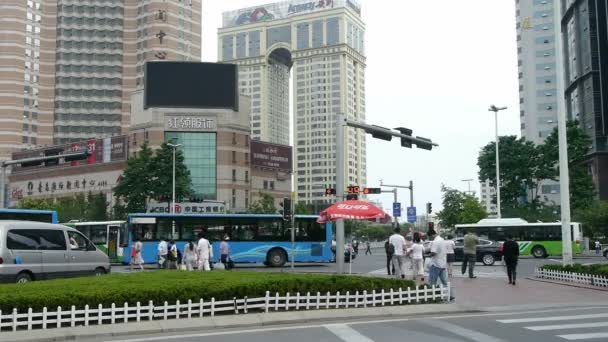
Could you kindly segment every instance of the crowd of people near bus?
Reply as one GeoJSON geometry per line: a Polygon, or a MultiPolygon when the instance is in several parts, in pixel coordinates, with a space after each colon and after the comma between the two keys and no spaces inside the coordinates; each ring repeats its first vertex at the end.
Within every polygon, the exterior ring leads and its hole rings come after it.
{"type": "MultiPolygon", "coordinates": [[[[212,244],[209,240],[205,238],[204,233],[200,232],[198,236],[198,240],[190,240],[184,245],[183,250],[179,249],[175,241],[162,239],[157,246],[157,264],[160,269],[178,269],[188,271],[198,270],[203,271],[209,271],[214,269],[214,258],[212,244]]],[[[228,270],[234,268],[234,263],[230,257],[231,251],[229,242],[230,238],[226,234],[219,247],[220,255],[220,262],[223,269],[228,270]]],[[[143,245],[140,239],[136,239],[131,251],[131,261],[130,263],[131,271],[136,264],[142,270],[144,270],[144,261],[142,255],[143,245]]]]}
{"type": "MultiPolygon", "coordinates": [[[[432,228],[425,234],[421,232],[408,232],[403,235],[398,227],[394,232],[385,243],[386,261],[387,272],[389,276],[395,276],[400,279],[410,279],[415,281],[417,286],[422,285],[424,281],[430,286],[440,284],[444,286],[449,286],[449,279],[453,276],[452,266],[455,261],[455,244],[453,235],[447,235],[445,239],[432,228]],[[425,274],[428,275],[425,280],[425,274]]],[[[477,258],[477,247],[480,239],[470,230],[463,238],[463,259],[461,269],[462,276],[466,274],[468,268],[468,278],[475,279],[474,269],[477,258]]],[[[509,284],[516,285],[516,270],[519,254],[519,246],[512,236],[508,236],[503,245],[503,256],[506,267],[509,284]]],[[[450,300],[454,299],[454,293],[452,288],[450,300]]]]}

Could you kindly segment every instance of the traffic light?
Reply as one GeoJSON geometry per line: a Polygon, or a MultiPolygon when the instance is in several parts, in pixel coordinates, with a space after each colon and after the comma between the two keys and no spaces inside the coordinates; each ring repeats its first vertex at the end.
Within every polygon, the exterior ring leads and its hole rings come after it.
{"type": "Polygon", "coordinates": [[[360,192],[360,187],[358,186],[348,186],[347,190],[348,194],[359,194],[360,192]]]}
{"type": "Polygon", "coordinates": [[[20,166],[23,168],[29,167],[38,166],[42,165],[43,161],[39,160],[37,161],[24,162],[20,163],[20,166]]]}
{"type": "MultiPolygon", "coordinates": [[[[394,129],[398,130],[401,134],[405,135],[410,136],[411,136],[413,131],[410,129],[402,127],[398,127],[394,129]]],[[[405,138],[401,138],[401,146],[404,147],[411,148],[412,146],[411,140],[405,138]]]]}
{"type": "Polygon", "coordinates": [[[358,200],[358,195],[356,194],[348,194],[346,197],[347,200],[358,200]]]}
{"type": "Polygon", "coordinates": [[[390,132],[391,130],[385,127],[375,125],[371,125],[375,128],[383,130],[386,130],[386,132],[378,131],[376,130],[368,131],[368,133],[371,133],[372,137],[383,140],[390,141],[392,140],[392,135],[390,132]]]}
{"type": "Polygon", "coordinates": [[[71,154],[65,156],[64,159],[65,163],[66,162],[78,161],[87,159],[91,154],[89,151],[82,151],[84,152],[74,153],[69,153],[71,154]]]}
{"type": "Polygon", "coordinates": [[[427,143],[416,143],[416,144],[418,148],[428,150],[432,150],[432,142],[430,139],[416,136],[418,137],[415,138],[420,140],[427,141],[429,142],[427,143]]]}
{"type": "Polygon", "coordinates": [[[381,192],[381,188],[364,188],[363,193],[366,194],[380,194],[381,192]]]}
{"type": "MultiPolygon", "coordinates": [[[[54,148],[56,149],[51,149],[44,151],[44,153],[45,157],[52,156],[56,156],[63,152],[65,150],[62,148],[54,148]]],[[[57,159],[53,159],[44,161],[44,165],[47,166],[53,166],[58,165],[59,159],[58,157],[57,159]]]]}
{"type": "Polygon", "coordinates": [[[429,230],[434,230],[434,222],[428,222],[428,226],[429,230]]]}
{"type": "Polygon", "coordinates": [[[428,202],[430,203],[426,203],[426,208],[427,214],[431,214],[432,212],[432,203],[428,202]]]}
{"type": "Polygon", "coordinates": [[[284,198],[282,202],[283,203],[280,203],[281,208],[279,211],[280,214],[282,214],[284,220],[290,220],[291,218],[292,213],[291,212],[291,199],[289,198],[284,198]]]}
{"type": "Polygon", "coordinates": [[[326,188],[325,191],[325,195],[336,195],[336,189],[332,188],[326,188]]]}

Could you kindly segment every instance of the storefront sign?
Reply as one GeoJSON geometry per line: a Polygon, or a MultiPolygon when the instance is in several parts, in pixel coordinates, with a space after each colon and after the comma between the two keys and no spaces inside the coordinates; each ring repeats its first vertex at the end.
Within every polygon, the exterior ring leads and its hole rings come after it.
{"type": "Polygon", "coordinates": [[[165,130],[170,131],[215,131],[217,128],[217,126],[215,118],[206,117],[202,116],[186,115],[177,115],[165,114],[165,130]]]}
{"type": "Polygon", "coordinates": [[[237,26],[261,22],[287,18],[291,16],[305,14],[335,8],[343,8],[348,7],[352,9],[360,15],[361,9],[360,5],[354,0],[297,0],[293,1],[286,1],[262,6],[246,8],[223,13],[223,27],[237,26]]]}
{"type": "Polygon", "coordinates": [[[286,172],[292,173],[292,147],[290,146],[274,144],[257,141],[251,141],[250,146],[251,164],[254,166],[286,172]]]}

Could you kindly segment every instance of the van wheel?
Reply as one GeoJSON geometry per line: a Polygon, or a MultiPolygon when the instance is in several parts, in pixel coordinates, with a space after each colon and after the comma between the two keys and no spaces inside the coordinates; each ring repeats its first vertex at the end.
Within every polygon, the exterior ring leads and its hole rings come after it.
{"type": "Polygon", "coordinates": [[[281,249],[274,249],[270,251],[269,251],[267,259],[268,260],[268,264],[272,267],[280,267],[284,266],[287,261],[287,257],[285,252],[281,249]]]}
{"type": "Polygon", "coordinates": [[[543,246],[535,246],[532,250],[532,255],[536,258],[544,258],[547,256],[546,251],[543,246]]]}
{"type": "Polygon", "coordinates": [[[33,281],[32,277],[30,274],[26,273],[21,273],[19,274],[18,274],[15,280],[16,283],[21,283],[19,284],[28,283],[32,281],[33,281]]]}
{"type": "Polygon", "coordinates": [[[106,272],[104,268],[100,267],[99,267],[95,269],[95,276],[101,276],[106,274],[106,272]]]}

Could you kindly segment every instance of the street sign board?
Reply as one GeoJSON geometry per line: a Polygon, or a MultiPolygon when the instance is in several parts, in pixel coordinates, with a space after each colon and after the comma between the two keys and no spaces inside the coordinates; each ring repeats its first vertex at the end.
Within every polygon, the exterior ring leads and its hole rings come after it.
{"type": "Polygon", "coordinates": [[[393,217],[400,217],[401,215],[401,203],[399,202],[394,202],[393,205],[393,217]]]}
{"type": "Polygon", "coordinates": [[[416,207],[408,207],[407,210],[407,221],[411,223],[415,223],[416,221],[417,216],[416,213],[416,207]]]}

